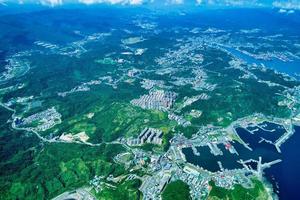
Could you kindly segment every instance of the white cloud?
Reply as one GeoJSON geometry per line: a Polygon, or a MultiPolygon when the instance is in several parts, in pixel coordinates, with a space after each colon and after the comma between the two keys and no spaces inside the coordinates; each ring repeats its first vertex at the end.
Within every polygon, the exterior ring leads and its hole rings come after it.
{"type": "Polygon", "coordinates": [[[220,6],[260,6],[262,5],[262,1],[256,0],[195,0],[197,5],[203,5],[220,6]]]}
{"type": "Polygon", "coordinates": [[[141,0],[132,0],[129,2],[133,5],[138,5],[143,3],[143,1],[141,0]]]}
{"type": "Polygon", "coordinates": [[[286,13],[288,11],[286,10],[281,8],[278,12],[281,13],[286,13]]]}
{"type": "Polygon", "coordinates": [[[290,10],[289,9],[288,14],[292,14],[296,11],[293,10],[290,10]]]}
{"type": "Polygon", "coordinates": [[[168,3],[171,4],[183,4],[184,2],[184,0],[169,0],[168,3]]]}
{"type": "Polygon", "coordinates": [[[71,3],[80,3],[89,5],[92,4],[99,4],[104,3],[111,4],[115,4],[134,5],[138,5],[142,4],[146,2],[150,2],[153,0],[0,0],[0,3],[16,2],[20,4],[33,3],[45,5],[50,6],[56,6],[71,3]]]}
{"type": "Polygon", "coordinates": [[[281,10],[280,8],[278,12],[284,14],[292,14],[296,11],[292,10],[288,10],[281,8],[281,10]]]}
{"type": "Polygon", "coordinates": [[[0,5],[7,6],[6,1],[4,0],[0,0],[0,5]]]}
{"type": "Polygon", "coordinates": [[[182,4],[187,3],[194,2],[195,5],[204,6],[217,6],[240,7],[254,7],[265,6],[272,7],[272,6],[277,8],[286,10],[286,13],[292,14],[294,10],[299,9],[300,11],[300,0],[242,0],[0,0],[0,4],[11,3],[17,3],[21,4],[30,3],[35,3],[44,5],[53,6],[61,5],[71,3],[80,3],[89,5],[92,4],[96,4],[105,3],[115,5],[115,4],[130,5],[140,5],[146,3],[153,3],[153,2],[165,4],[167,5],[172,4],[182,4]]]}
{"type": "Polygon", "coordinates": [[[283,1],[277,1],[273,2],[273,6],[279,8],[288,10],[293,9],[293,10],[296,9],[300,10],[300,1],[298,0],[287,0],[283,1]]]}
{"type": "MultiPolygon", "coordinates": [[[[61,0],[41,0],[40,3],[44,5],[56,6],[57,5],[62,5],[63,1],[61,0]]],[[[23,2],[24,4],[24,1],[23,2]]]]}
{"type": "Polygon", "coordinates": [[[196,4],[198,4],[198,5],[202,3],[202,0],[196,0],[196,4]]]}
{"type": "Polygon", "coordinates": [[[145,0],[78,0],[78,2],[86,4],[96,4],[101,3],[118,4],[126,4],[135,5],[139,5],[145,2],[143,1],[145,0]]]}

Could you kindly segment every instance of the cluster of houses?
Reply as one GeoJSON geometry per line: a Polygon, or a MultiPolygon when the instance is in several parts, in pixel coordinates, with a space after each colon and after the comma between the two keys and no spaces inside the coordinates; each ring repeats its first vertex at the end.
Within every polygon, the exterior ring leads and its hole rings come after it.
{"type": "Polygon", "coordinates": [[[163,132],[160,130],[152,128],[145,128],[139,135],[137,138],[130,138],[127,140],[127,144],[131,146],[135,146],[142,145],[146,143],[150,143],[160,145],[162,144],[162,140],[163,132]]]}

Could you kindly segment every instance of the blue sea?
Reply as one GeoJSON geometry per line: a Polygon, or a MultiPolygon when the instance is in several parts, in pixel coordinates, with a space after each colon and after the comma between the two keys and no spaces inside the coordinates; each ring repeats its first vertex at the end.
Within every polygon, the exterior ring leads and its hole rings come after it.
{"type": "Polygon", "coordinates": [[[281,163],[277,164],[266,170],[266,175],[273,183],[273,185],[278,185],[279,191],[279,195],[280,199],[289,200],[300,199],[300,194],[298,190],[300,185],[300,153],[299,149],[300,145],[300,127],[295,127],[295,133],[287,142],[283,144],[281,149],[282,151],[282,158],[283,158],[281,163]]]}

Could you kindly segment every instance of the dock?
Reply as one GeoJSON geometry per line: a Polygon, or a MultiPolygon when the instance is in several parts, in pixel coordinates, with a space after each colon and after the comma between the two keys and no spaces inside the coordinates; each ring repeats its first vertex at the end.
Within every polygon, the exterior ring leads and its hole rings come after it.
{"type": "Polygon", "coordinates": [[[275,142],[275,146],[278,152],[281,153],[281,148],[280,150],[281,145],[287,141],[294,133],[294,131],[292,128],[284,134],[277,140],[275,142]]]}
{"type": "Polygon", "coordinates": [[[199,156],[200,156],[200,153],[195,146],[193,146],[191,147],[194,155],[199,156]]]}

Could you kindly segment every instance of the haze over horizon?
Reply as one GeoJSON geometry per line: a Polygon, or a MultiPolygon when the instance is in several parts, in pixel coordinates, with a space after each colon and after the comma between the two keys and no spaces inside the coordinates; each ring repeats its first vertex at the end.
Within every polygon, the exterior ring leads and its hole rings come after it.
{"type": "Polygon", "coordinates": [[[129,5],[133,6],[146,5],[186,5],[202,7],[263,7],[276,8],[290,10],[300,10],[300,1],[296,0],[289,0],[285,1],[279,0],[0,0],[0,6],[8,6],[12,4],[16,5],[32,4],[36,5],[49,6],[51,7],[68,5],[73,4],[78,4],[89,5],[98,4],[121,5],[129,5]]]}

